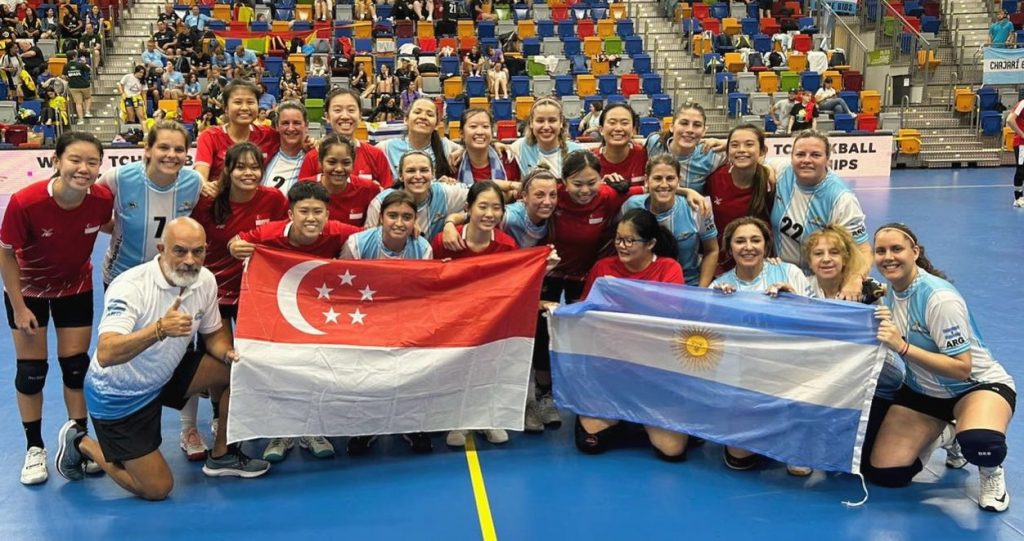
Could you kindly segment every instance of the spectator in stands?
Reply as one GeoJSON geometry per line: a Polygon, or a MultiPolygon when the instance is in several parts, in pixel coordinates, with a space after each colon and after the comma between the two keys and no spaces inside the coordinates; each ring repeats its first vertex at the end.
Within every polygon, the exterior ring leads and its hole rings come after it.
{"type": "Polygon", "coordinates": [[[481,73],[484,68],[485,60],[478,44],[474,44],[470,50],[463,59],[463,72],[465,76],[477,77],[481,76],[481,73]]]}
{"type": "Polygon", "coordinates": [[[201,84],[199,83],[197,73],[190,73],[186,75],[186,83],[184,89],[185,99],[200,99],[202,94],[201,84]]]}
{"type": "Polygon", "coordinates": [[[416,82],[419,87],[419,73],[411,58],[401,58],[399,67],[396,71],[396,76],[398,79],[398,86],[399,92],[405,92],[412,82],[416,82]]]}
{"type": "Polygon", "coordinates": [[[353,13],[355,21],[376,21],[376,10],[373,0],[355,0],[353,8],[353,13]]]}
{"type": "Polygon", "coordinates": [[[133,73],[125,75],[118,83],[118,89],[124,111],[125,119],[126,123],[141,123],[146,118],[144,94],[146,90],[146,86],[144,82],[146,75],[146,68],[140,65],[135,67],[133,73]]]}
{"type": "Polygon", "coordinates": [[[82,33],[79,39],[79,53],[83,50],[87,51],[88,56],[90,63],[93,67],[98,67],[103,65],[102,52],[102,41],[97,29],[91,22],[86,22],[82,33]]]}
{"type": "Polygon", "coordinates": [[[53,8],[48,8],[45,13],[45,17],[40,22],[42,31],[41,38],[46,39],[56,39],[60,31],[60,25],[53,8]]]}
{"type": "Polygon", "coordinates": [[[814,96],[818,109],[830,112],[834,117],[836,113],[840,113],[851,114],[850,110],[845,100],[839,97],[833,86],[831,78],[824,78],[821,86],[814,96]]]}
{"type": "Polygon", "coordinates": [[[164,4],[164,8],[158,17],[158,22],[165,22],[169,28],[175,28],[180,19],[178,15],[174,10],[174,5],[171,1],[164,4]]]}
{"type": "Polygon", "coordinates": [[[1020,31],[1018,30],[1024,29],[1024,2],[1018,2],[1018,11],[1015,13],[1010,15],[1009,19],[1013,25],[1015,31],[1020,31]]]}
{"type": "Polygon", "coordinates": [[[990,27],[989,32],[990,42],[992,46],[1001,48],[1006,47],[1007,42],[1013,31],[1013,24],[1007,18],[1007,12],[1001,8],[997,14],[997,19],[990,27]]]}
{"type": "Polygon", "coordinates": [[[46,60],[40,48],[36,45],[27,41],[20,41],[19,45],[21,52],[20,56],[23,67],[33,79],[37,78],[47,68],[46,60]]]}
{"type": "Polygon", "coordinates": [[[156,48],[156,41],[150,38],[146,43],[146,50],[143,51],[141,57],[143,65],[150,69],[162,70],[168,60],[167,56],[162,52],[156,48]]]}
{"type": "Polygon", "coordinates": [[[415,21],[420,19],[420,12],[412,7],[408,0],[395,0],[393,4],[392,13],[392,17],[395,21],[404,20],[411,20],[415,21]]]}
{"type": "Polygon", "coordinates": [[[497,21],[497,16],[492,11],[491,7],[491,2],[487,0],[471,0],[470,4],[472,13],[475,20],[480,21],[497,21]]]}
{"type": "Polygon", "coordinates": [[[97,33],[102,34],[104,30],[109,31],[110,28],[100,9],[99,5],[94,3],[84,18],[84,22],[92,24],[97,30],[97,33]]]}
{"type": "Polygon", "coordinates": [[[183,23],[179,22],[177,26],[177,33],[175,41],[177,42],[176,48],[178,49],[179,53],[184,52],[190,54],[196,47],[196,40],[188,27],[183,23]]]}
{"type": "Polygon", "coordinates": [[[197,136],[209,127],[217,125],[217,119],[213,112],[209,111],[205,111],[201,117],[196,120],[194,130],[197,136]]]}
{"type": "Polygon", "coordinates": [[[203,94],[203,104],[204,110],[212,113],[215,118],[219,118],[224,112],[222,97],[222,93],[227,80],[220,75],[218,68],[211,68],[211,76],[209,79],[209,83],[203,94]]]}
{"type": "Polygon", "coordinates": [[[46,125],[55,126],[62,130],[68,126],[68,120],[67,99],[58,94],[54,88],[50,87],[43,92],[43,100],[45,105],[42,111],[40,122],[46,125]]]}
{"type": "Polygon", "coordinates": [[[406,89],[400,94],[401,110],[403,114],[407,114],[413,102],[424,96],[418,89],[418,85],[416,81],[412,81],[406,89]]]}
{"type": "Polygon", "coordinates": [[[75,39],[79,39],[83,30],[83,22],[77,11],[66,6],[60,19],[61,40],[66,40],[70,38],[75,39]]]}
{"type": "Polygon", "coordinates": [[[0,26],[1,26],[7,29],[14,29],[19,21],[12,8],[12,7],[6,4],[0,4],[0,26]]]}
{"type": "Polygon", "coordinates": [[[379,70],[376,80],[373,84],[368,86],[366,90],[363,94],[363,97],[371,97],[375,103],[384,95],[392,96],[398,92],[398,81],[396,76],[391,71],[389,64],[381,64],[379,70]]]}
{"type": "Polygon", "coordinates": [[[309,76],[320,77],[329,77],[329,71],[325,61],[325,55],[314,55],[312,58],[312,62],[308,74],[309,76]]]}
{"type": "Polygon", "coordinates": [[[87,64],[79,61],[77,52],[72,51],[67,54],[68,63],[64,65],[63,75],[68,79],[69,93],[79,119],[88,118],[92,116],[91,112],[92,100],[91,69],[87,64]]]}
{"type": "Polygon", "coordinates": [[[158,104],[159,100],[163,99],[163,87],[164,85],[162,76],[163,70],[151,70],[146,73],[144,80],[146,86],[146,90],[145,94],[154,104],[158,104]]]}
{"type": "Polygon", "coordinates": [[[153,34],[153,39],[160,50],[165,51],[170,47],[176,47],[177,45],[176,39],[177,35],[174,29],[168,26],[167,23],[161,20],[157,24],[157,31],[153,34]]]}
{"type": "Polygon", "coordinates": [[[211,56],[210,63],[211,68],[216,68],[228,78],[232,78],[233,72],[233,64],[231,55],[226,54],[222,46],[218,44],[215,48],[211,56]]]}
{"type": "Polygon", "coordinates": [[[15,28],[16,33],[19,38],[30,39],[34,42],[41,38],[43,32],[41,22],[37,15],[35,10],[30,9],[26,11],[25,17],[15,28]]]}
{"type": "Polygon", "coordinates": [[[503,52],[500,47],[490,47],[490,46],[485,49],[485,56],[492,65],[502,61],[502,63],[505,61],[503,52]]]}
{"type": "Polygon", "coordinates": [[[2,76],[3,83],[8,87],[9,91],[12,96],[16,95],[18,87],[19,76],[24,67],[19,55],[19,48],[15,41],[11,40],[6,45],[4,54],[0,59],[0,76],[2,76]]]}
{"type": "Polygon", "coordinates": [[[378,99],[378,104],[370,119],[371,122],[389,122],[403,118],[403,112],[394,96],[387,94],[382,94],[378,99]]]}
{"type": "Polygon", "coordinates": [[[172,62],[167,62],[162,78],[163,87],[162,98],[167,99],[181,100],[184,95],[185,83],[185,79],[183,74],[176,70],[172,62]]]}
{"type": "Polygon", "coordinates": [[[509,99],[509,73],[502,62],[493,63],[492,68],[487,71],[487,76],[490,88],[490,94],[493,99],[509,99]]]}
{"type": "Polygon", "coordinates": [[[261,94],[258,101],[258,105],[261,110],[267,111],[268,115],[275,112],[277,108],[277,100],[273,93],[269,92],[264,84],[260,83],[259,87],[261,94]]]}
{"type": "Polygon", "coordinates": [[[289,62],[285,62],[284,65],[282,75],[279,82],[282,94],[282,100],[302,100],[302,78],[298,73],[293,65],[289,62]]]}
{"type": "Polygon", "coordinates": [[[189,28],[201,33],[205,32],[206,26],[208,22],[213,20],[213,18],[205,14],[201,13],[200,9],[198,5],[193,5],[191,8],[190,13],[185,16],[184,21],[189,28]]]}
{"type": "MultiPolygon", "coordinates": [[[[211,60],[210,54],[201,48],[193,50],[192,54],[183,56],[187,58],[190,65],[189,71],[196,74],[200,77],[206,77],[210,66],[211,60]]],[[[179,67],[179,71],[186,73],[186,70],[179,67]]]]}
{"type": "Polygon", "coordinates": [[[253,125],[267,127],[273,127],[273,121],[268,118],[268,112],[265,108],[260,108],[258,114],[257,119],[253,123],[253,125]]]}
{"type": "Polygon", "coordinates": [[[254,77],[257,81],[261,76],[262,70],[258,58],[254,52],[245,48],[243,45],[239,44],[236,48],[232,57],[232,61],[237,71],[241,71],[245,75],[235,74],[235,78],[250,77],[254,77]]]}
{"type": "Polygon", "coordinates": [[[773,119],[776,123],[777,129],[783,131],[787,129],[789,125],[789,118],[790,112],[797,99],[798,90],[792,87],[788,92],[786,96],[778,100],[772,105],[771,112],[773,119]]]}
{"type": "Polygon", "coordinates": [[[601,100],[596,100],[591,103],[590,109],[582,118],[579,122],[579,131],[581,136],[595,138],[600,140],[601,127],[600,120],[604,105],[601,100]]]}
{"type": "Polygon", "coordinates": [[[789,121],[788,132],[792,134],[807,130],[812,130],[816,129],[816,120],[819,113],[810,91],[804,91],[799,94],[799,100],[791,107],[789,121]]]}
{"type": "Polygon", "coordinates": [[[314,5],[314,16],[316,21],[327,21],[333,19],[332,4],[331,0],[315,0],[314,5]]]}

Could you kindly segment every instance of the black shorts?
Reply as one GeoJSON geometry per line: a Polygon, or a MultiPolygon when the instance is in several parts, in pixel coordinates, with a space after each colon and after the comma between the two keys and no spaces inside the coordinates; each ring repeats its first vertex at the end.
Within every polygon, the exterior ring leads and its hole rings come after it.
{"type": "MultiPolygon", "coordinates": [[[[49,298],[24,297],[24,302],[35,316],[40,328],[47,328],[51,312],[55,328],[91,327],[93,323],[93,291],[82,293],[65,297],[49,298]]],[[[13,330],[17,329],[15,322],[14,313],[9,297],[5,291],[4,298],[6,311],[9,327],[13,330]]]]}
{"type": "Polygon", "coordinates": [[[104,420],[92,418],[95,434],[106,460],[110,462],[123,462],[142,457],[158,449],[162,443],[161,430],[161,415],[163,406],[181,410],[188,400],[187,390],[195,376],[203,354],[191,351],[185,354],[172,376],[156,398],[140,409],[122,418],[114,420],[104,420]]]}
{"type": "Polygon", "coordinates": [[[1003,383],[979,383],[958,396],[949,398],[937,398],[922,394],[912,390],[906,384],[898,390],[893,403],[947,422],[953,422],[955,418],[953,412],[956,405],[962,398],[973,392],[985,390],[995,392],[1005,399],[1011,407],[1011,411],[1015,411],[1016,393],[1013,389],[1003,383]]]}

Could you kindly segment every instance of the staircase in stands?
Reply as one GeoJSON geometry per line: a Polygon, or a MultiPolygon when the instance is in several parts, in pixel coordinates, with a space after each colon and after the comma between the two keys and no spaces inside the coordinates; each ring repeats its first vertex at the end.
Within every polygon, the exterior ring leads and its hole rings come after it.
{"type": "Polygon", "coordinates": [[[126,11],[122,9],[120,23],[113,28],[113,47],[107,50],[104,64],[94,76],[93,97],[93,118],[80,119],[77,129],[85,129],[95,134],[104,142],[109,142],[119,131],[117,82],[126,74],[131,72],[133,61],[140,62],[146,40],[153,34],[152,26],[155,22],[163,4],[163,0],[134,0],[126,11]]]}

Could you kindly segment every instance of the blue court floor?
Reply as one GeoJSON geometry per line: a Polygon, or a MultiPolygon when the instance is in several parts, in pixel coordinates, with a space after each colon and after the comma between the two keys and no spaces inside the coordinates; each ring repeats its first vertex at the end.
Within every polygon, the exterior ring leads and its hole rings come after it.
{"type": "MultiPolygon", "coordinates": [[[[50,481],[37,487],[24,487],[17,482],[25,447],[14,398],[14,357],[9,334],[1,333],[0,343],[5,359],[0,365],[0,416],[5,437],[0,440],[0,536],[4,540],[96,539],[266,539],[320,534],[339,539],[548,540],[732,539],[981,540],[1024,539],[1024,427],[1011,425],[1007,478],[1014,502],[1004,514],[985,513],[976,508],[977,469],[946,471],[939,452],[911,488],[893,491],[870,486],[870,501],[861,508],[849,509],[840,502],[862,498],[860,481],[852,476],[817,472],[808,479],[791,478],[778,463],[755,472],[731,472],[720,461],[720,446],[708,444],[691,452],[689,461],[672,465],[658,461],[642,444],[596,457],[578,455],[572,444],[571,424],[538,436],[513,434],[510,442],[500,448],[479,440],[477,453],[488,505],[475,498],[466,451],[446,449],[442,437],[435,438],[435,454],[414,457],[403,442],[384,439],[369,456],[353,459],[344,455],[344,441],[334,441],[340,453],[334,460],[317,460],[297,449],[266,476],[257,480],[209,479],[177,449],[178,413],[165,409],[162,448],[175,474],[175,489],[167,502],[147,503],[134,499],[103,476],[69,484],[51,467],[58,429],[65,417],[54,358],[46,392],[44,432],[51,455],[50,481]]],[[[995,169],[895,171],[892,183],[855,186],[873,231],[881,223],[900,220],[914,228],[936,266],[946,271],[963,293],[995,355],[1020,382],[1024,382],[1024,335],[1021,331],[1024,248],[1024,209],[1011,208],[1010,168],[995,169]]],[[[209,406],[207,401],[200,408],[201,425],[208,428],[209,406]]]]}

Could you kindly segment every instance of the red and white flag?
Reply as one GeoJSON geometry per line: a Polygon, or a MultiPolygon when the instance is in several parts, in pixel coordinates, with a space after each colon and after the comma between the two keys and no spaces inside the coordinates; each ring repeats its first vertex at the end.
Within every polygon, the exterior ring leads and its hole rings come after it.
{"type": "Polygon", "coordinates": [[[317,260],[297,253],[258,248],[249,260],[242,284],[235,343],[242,360],[232,367],[228,440],[311,435],[344,436],[487,428],[522,429],[540,292],[548,249],[538,248],[446,262],[401,260],[317,260]]]}

